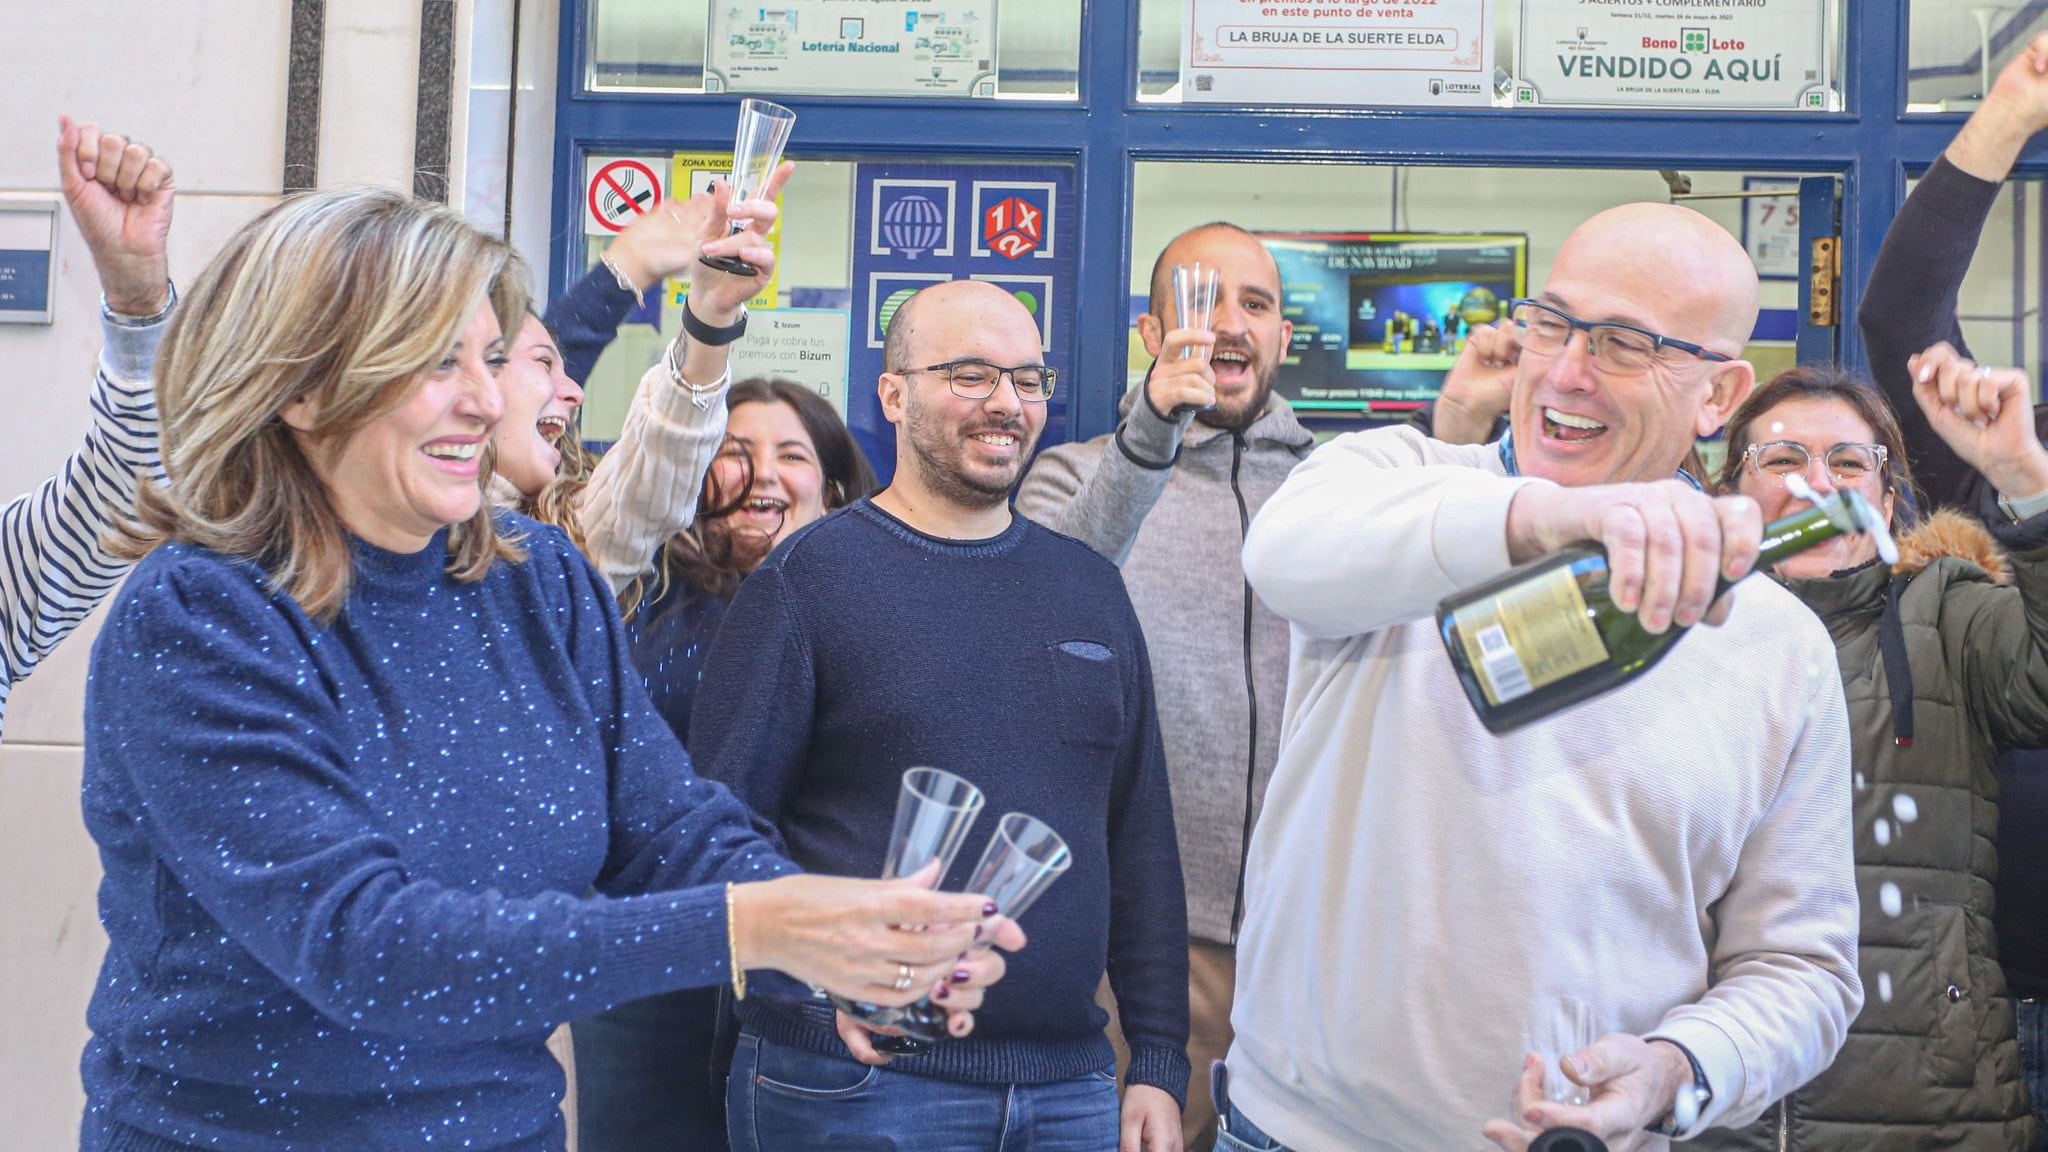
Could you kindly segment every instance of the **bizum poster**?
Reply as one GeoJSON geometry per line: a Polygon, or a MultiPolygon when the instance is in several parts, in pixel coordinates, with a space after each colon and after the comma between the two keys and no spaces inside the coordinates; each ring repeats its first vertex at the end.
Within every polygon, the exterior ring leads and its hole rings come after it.
{"type": "Polygon", "coordinates": [[[1827,111],[1831,105],[1831,54],[1827,23],[1831,0],[1522,0],[1516,104],[1596,107],[1758,109],[1827,111]]]}
{"type": "Polygon", "coordinates": [[[1492,0],[1348,0],[1342,3],[1292,3],[1281,0],[1187,0],[1180,79],[1183,102],[1447,106],[1484,106],[1490,103],[1490,75],[1493,69],[1492,0]]]}
{"type": "Polygon", "coordinates": [[[991,0],[791,0],[771,4],[710,0],[704,75],[705,91],[906,96],[993,97],[996,93],[997,1],[991,0]]]}

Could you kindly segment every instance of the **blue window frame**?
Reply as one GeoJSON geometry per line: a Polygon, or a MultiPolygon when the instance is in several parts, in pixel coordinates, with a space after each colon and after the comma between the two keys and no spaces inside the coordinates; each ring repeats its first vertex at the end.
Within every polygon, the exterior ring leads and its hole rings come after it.
{"type": "MultiPolygon", "coordinates": [[[[1494,109],[1484,110],[1231,108],[1137,103],[1137,5],[1126,0],[1084,0],[1078,100],[1071,103],[780,97],[800,113],[790,152],[879,158],[930,155],[997,161],[1025,157],[1074,163],[1081,207],[1080,283],[1084,300],[1118,304],[1082,308],[1067,409],[1068,434],[1081,439],[1113,430],[1124,380],[1133,164],[1142,161],[1317,161],[1390,164],[1772,171],[1786,168],[1841,177],[1842,303],[1835,352],[1852,368],[1864,365],[1853,314],[1884,233],[1902,199],[1906,177],[1931,165],[1964,119],[1960,114],[1905,114],[1909,0],[1850,0],[1845,9],[1844,113],[1703,113],[1494,109]]],[[[590,0],[568,0],[562,7],[553,220],[555,288],[565,289],[581,268],[580,179],[584,154],[729,148],[738,96],[584,91],[590,0]]],[[[2022,158],[2015,176],[2048,175],[2048,151],[2036,142],[2022,158]]]]}

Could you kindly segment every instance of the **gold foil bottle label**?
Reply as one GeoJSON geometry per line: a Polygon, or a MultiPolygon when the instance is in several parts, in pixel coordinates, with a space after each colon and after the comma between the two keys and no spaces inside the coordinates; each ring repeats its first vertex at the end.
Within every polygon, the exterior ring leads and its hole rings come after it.
{"type": "Polygon", "coordinates": [[[1576,576],[1568,565],[1562,565],[1495,596],[1466,606],[1453,613],[1468,660],[1489,702],[1497,707],[1607,660],[1609,655],[1597,628],[1591,620],[1576,576]]]}

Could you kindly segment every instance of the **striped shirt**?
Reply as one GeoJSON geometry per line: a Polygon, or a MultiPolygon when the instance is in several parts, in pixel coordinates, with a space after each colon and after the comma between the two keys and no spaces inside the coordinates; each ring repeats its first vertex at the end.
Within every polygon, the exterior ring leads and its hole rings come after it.
{"type": "Polygon", "coordinates": [[[0,508],[0,723],[11,688],[80,623],[115,586],[130,565],[109,555],[100,539],[108,524],[132,511],[139,478],[145,471],[155,482],[163,482],[157,414],[150,373],[165,324],[129,328],[103,319],[104,341],[91,402],[93,424],[84,441],[54,476],[0,508]]]}

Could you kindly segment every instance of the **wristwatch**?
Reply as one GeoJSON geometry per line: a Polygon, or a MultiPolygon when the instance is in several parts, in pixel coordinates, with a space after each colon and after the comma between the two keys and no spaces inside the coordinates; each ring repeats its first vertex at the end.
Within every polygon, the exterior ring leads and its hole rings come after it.
{"type": "Polygon", "coordinates": [[[1690,1093],[1690,1108],[1680,1109],[1675,1099],[1673,1111],[1646,1130],[1651,1133],[1673,1138],[1684,1138],[1692,1135],[1697,1126],[1699,1118],[1711,1103],[1713,1094],[1703,1069],[1695,1055],[1683,1044],[1670,1038],[1658,1036],[1649,1038],[1649,1042],[1660,1042],[1669,1044],[1683,1054],[1690,1068],[1692,1083],[1679,1089],[1680,1097],[1690,1093]],[[1689,1112],[1681,1120],[1680,1111],[1689,1112]]]}

